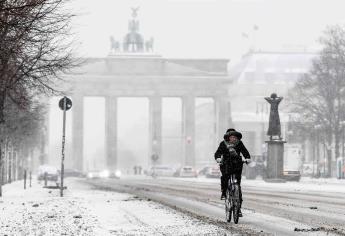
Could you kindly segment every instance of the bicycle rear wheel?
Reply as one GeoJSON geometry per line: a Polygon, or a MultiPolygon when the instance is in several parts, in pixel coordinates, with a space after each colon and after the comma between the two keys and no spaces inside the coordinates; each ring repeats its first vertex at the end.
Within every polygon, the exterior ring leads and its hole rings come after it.
{"type": "Polygon", "coordinates": [[[225,208],[226,220],[227,222],[231,222],[232,209],[231,208],[231,199],[229,190],[227,190],[226,193],[225,204],[225,208]]]}
{"type": "Polygon", "coordinates": [[[234,185],[233,197],[232,202],[233,200],[233,205],[232,209],[233,213],[234,223],[237,224],[239,220],[240,205],[240,194],[239,185],[237,184],[234,185]]]}

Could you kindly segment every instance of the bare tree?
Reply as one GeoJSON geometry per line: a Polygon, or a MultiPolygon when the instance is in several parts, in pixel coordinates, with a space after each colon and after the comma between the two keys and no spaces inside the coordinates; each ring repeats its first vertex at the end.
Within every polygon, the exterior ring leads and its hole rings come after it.
{"type": "Polygon", "coordinates": [[[0,3],[0,73],[1,77],[0,92],[0,122],[4,122],[4,105],[6,99],[10,99],[19,104],[23,103],[26,99],[25,95],[21,94],[24,91],[32,92],[33,91],[46,93],[54,91],[54,83],[61,73],[66,72],[76,64],[72,55],[72,47],[66,36],[70,36],[70,24],[72,16],[64,7],[67,0],[2,0],[0,3]]]}
{"type": "MultiPolygon", "coordinates": [[[[73,57],[73,50],[70,29],[71,20],[74,15],[70,13],[66,7],[67,0],[0,0],[0,142],[0,148],[1,150],[3,144],[5,129],[5,119],[12,119],[11,114],[6,114],[6,104],[16,104],[21,108],[25,108],[27,111],[33,107],[30,104],[34,95],[41,93],[51,93],[56,92],[54,86],[60,75],[67,72],[77,64],[73,57]]],[[[0,170],[2,170],[2,159],[0,150],[0,170]]],[[[1,193],[1,182],[0,184],[0,195],[1,193]]]]}
{"type": "MultiPolygon", "coordinates": [[[[6,147],[6,151],[10,146],[11,150],[11,156],[5,155],[1,155],[2,161],[2,181],[5,183],[11,180],[11,173],[21,173],[22,169],[19,170],[17,164],[22,163],[21,167],[26,166],[28,159],[28,154],[32,152],[36,148],[40,148],[41,144],[41,139],[44,138],[45,132],[45,118],[47,107],[44,103],[40,101],[40,97],[35,94],[35,96],[30,96],[26,95],[26,101],[25,106],[19,106],[10,99],[6,100],[4,112],[6,122],[3,124],[2,129],[1,138],[4,140],[2,148],[6,147]],[[13,162],[13,154],[14,152],[21,155],[16,155],[17,162],[13,162]],[[5,158],[7,158],[6,165],[5,167],[4,164],[5,158]]],[[[1,195],[1,185],[0,187],[0,197],[1,195]]]]}
{"type": "MultiPolygon", "coordinates": [[[[335,157],[339,157],[339,148],[341,133],[341,127],[340,122],[345,119],[345,42],[345,28],[338,25],[327,27],[323,35],[320,39],[320,43],[324,46],[320,53],[319,57],[314,60],[310,72],[298,81],[291,92],[292,99],[292,112],[299,114],[299,122],[305,124],[307,128],[300,131],[312,133],[314,125],[318,125],[322,128],[317,132],[322,132],[328,151],[334,143],[334,153],[335,157]]],[[[332,156],[330,150],[328,153],[328,175],[332,176],[332,156]]]]}

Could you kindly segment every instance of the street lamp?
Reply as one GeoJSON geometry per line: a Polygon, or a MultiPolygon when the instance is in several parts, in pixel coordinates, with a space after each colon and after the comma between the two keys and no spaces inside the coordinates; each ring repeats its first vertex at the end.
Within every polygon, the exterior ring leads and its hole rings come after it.
{"type": "MultiPolygon", "coordinates": [[[[319,171],[320,173],[319,166],[320,155],[319,146],[319,130],[321,130],[322,126],[319,124],[318,124],[314,126],[315,131],[316,129],[316,133],[317,143],[316,141],[317,158],[316,163],[317,161],[316,170],[317,176],[319,176],[319,171]]],[[[314,169],[314,159],[315,159],[313,156],[313,171],[314,169]]]]}
{"type": "Polygon", "coordinates": [[[341,121],[340,124],[342,127],[342,169],[343,175],[342,173],[341,178],[345,178],[344,172],[345,170],[345,144],[344,146],[345,138],[345,121],[341,121]]]}

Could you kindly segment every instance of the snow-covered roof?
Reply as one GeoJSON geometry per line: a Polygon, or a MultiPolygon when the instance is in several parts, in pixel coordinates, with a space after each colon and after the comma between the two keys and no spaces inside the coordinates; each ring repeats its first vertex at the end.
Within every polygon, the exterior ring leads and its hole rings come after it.
{"type": "Polygon", "coordinates": [[[238,83],[257,83],[258,81],[262,83],[270,83],[279,81],[284,80],[292,80],[292,82],[297,79],[303,74],[308,72],[311,66],[313,58],[317,57],[318,53],[304,52],[253,52],[245,55],[240,62],[230,68],[229,71],[230,76],[238,83]]]}

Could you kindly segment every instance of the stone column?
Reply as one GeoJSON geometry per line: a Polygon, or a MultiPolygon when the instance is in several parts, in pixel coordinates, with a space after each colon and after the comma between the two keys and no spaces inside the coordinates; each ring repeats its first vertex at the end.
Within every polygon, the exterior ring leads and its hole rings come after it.
{"type": "Polygon", "coordinates": [[[183,126],[184,158],[184,164],[187,165],[191,166],[195,166],[195,97],[191,96],[187,96],[182,98],[182,114],[183,126]]]}
{"type": "Polygon", "coordinates": [[[73,106],[71,110],[73,114],[72,129],[72,150],[74,163],[74,167],[82,172],[84,168],[83,157],[83,138],[84,132],[83,128],[84,124],[84,119],[83,115],[84,113],[84,109],[83,96],[81,95],[80,95],[73,96],[72,100],[73,106]]]}
{"type": "Polygon", "coordinates": [[[152,155],[158,155],[158,159],[155,163],[160,164],[162,163],[162,98],[158,96],[154,96],[149,98],[149,125],[150,151],[149,156],[150,154],[150,161],[152,155]]]}
{"type": "Polygon", "coordinates": [[[231,119],[231,113],[229,105],[227,99],[223,97],[216,97],[214,98],[216,117],[216,136],[217,144],[218,146],[219,142],[223,140],[223,137],[230,124],[228,124],[231,119]]]}
{"type": "Polygon", "coordinates": [[[106,139],[105,143],[106,149],[106,158],[107,168],[112,171],[116,170],[117,166],[117,98],[115,97],[106,97],[105,104],[105,131],[106,139]]]}

